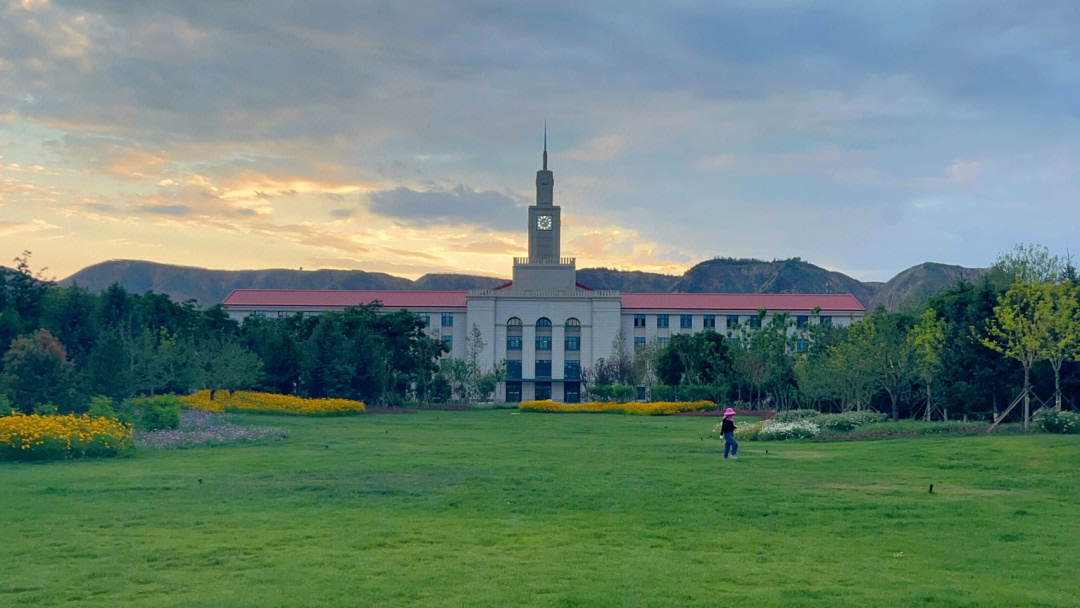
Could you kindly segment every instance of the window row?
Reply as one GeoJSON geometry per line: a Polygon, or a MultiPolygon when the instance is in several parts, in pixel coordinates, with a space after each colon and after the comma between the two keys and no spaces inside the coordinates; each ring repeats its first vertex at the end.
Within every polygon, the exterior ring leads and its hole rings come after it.
{"type": "MultiPolygon", "coordinates": [[[[761,318],[757,315],[753,315],[741,317],[739,315],[725,315],[725,328],[734,329],[739,326],[740,318],[744,319],[750,328],[760,328],[761,318]]],[[[682,313],[679,317],[679,328],[684,329],[693,329],[693,315],[682,313]]],[[[657,328],[670,328],[670,315],[665,314],[655,314],[657,328]]],[[[716,329],[716,315],[704,315],[702,319],[702,325],[704,329],[716,329]]],[[[633,327],[638,328],[646,327],[647,314],[635,314],[633,320],[633,327]]],[[[804,328],[808,326],[810,318],[808,315],[795,316],[797,328],[804,328]]],[[[818,316],[819,323],[825,325],[831,325],[831,316],[818,316]]]]}
{"type": "MultiPolygon", "coordinates": [[[[564,336],[564,351],[580,351],[581,340],[580,336],[564,336]]],[[[552,347],[552,336],[535,336],[535,350],[540,351],[549,351],[552,347]]],[[[518,351],[522,349],[523,344],[523,340],[522,336],[507,336],[506,347],[508,351],[518,351]]]]}
{"type": "MultiPolygon", "coordinates": [[[[577,360],[566,360],[564,362],[563,379],[578,380],[581,378],[581,362],[577,360]]],[[[534,378],[552,378],[552,364],[551,360],[536,360],[534,366],[534,378]]],[[[508,380],[520,380],[522,377],[522,360],[506,360],[506,371],[508,380]]]]}
{"type": "MultiPolygon", "coordinates": [[[[552,322],[547,317],[542,317],[536,320],[535,327],[552,327],[552,322]]],[[[511,317],[506,324],[509,327],[521,327],[523,324],[521,319],[517,317],[511,317]]],[[[575,318],[569,318],[565,323],[565,327],[580,327],[581,324],[579,320],[575,318]]]]}

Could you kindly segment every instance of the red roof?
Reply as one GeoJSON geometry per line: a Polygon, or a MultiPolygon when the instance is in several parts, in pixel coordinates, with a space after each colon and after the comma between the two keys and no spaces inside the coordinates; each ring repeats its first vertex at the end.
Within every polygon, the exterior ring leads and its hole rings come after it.
{"type": "Polygon", "coordinates": [[[467,291],[410,291],[368,290],[300,290],[278,289],[235,289],[223,301],[224,306],[239,307],[314,307],[340,308],[368,304],[378,301],[387,308],[465,308],[467,291]]]}
{"type": "Polygon", "coordinates": [[[622,309],[640,310],[647,309],[678,310],[745,310],[810,311],[817,307],[825,311],[864,312],[866,308],[851,294],[732,294],[710,293],[622,293],[622,309]]]}

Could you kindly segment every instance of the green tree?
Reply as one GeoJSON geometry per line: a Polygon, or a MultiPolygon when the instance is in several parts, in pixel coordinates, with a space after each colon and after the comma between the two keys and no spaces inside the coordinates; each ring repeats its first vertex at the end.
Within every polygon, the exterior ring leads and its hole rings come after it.
{"type": "Polygon", "coordinates": [[[910,387],[914,372],[914,362],[906,343],[906,319],[903,315],[887,313],[883,307],[879,307],[875,312],[849,329],[848,338],[853,348],[849,355],[849,363],[872,380],[873,384],[886,393],[890,401],[892,420],[899,421],[899,399],[910,387]]]}
{"type": "Polygon", "coordinates": [[[35,407],[44,404],[52,404],[65,414],[78,409],[75,387],[74,367],[68,360],[65,347],[48,330],[38,330],[34,334],[15,339],[3,358],[3,371],[0,375],[0,387],[20,411],[27,414],[32,413],[35,407]]]}
{"type": "Polygon", "coordinates": [[[1035,362],[1044,358],[1050,333],[1050,324],[1045,305],[1040,305],[1043,299],[1041,286],[1029,283],[1016,283],[1003,294],[994,310],[994,316],[988,324],[983,342],[987,347],[1019,362],[1023,369],[1024,378],[1023,391],[1023,429],[1028,430],[1030,417],[1031,369],[1035,362]]]}
{"type": "Polygon", "coordinates": [[[1046,342],[1044,348],[1044,356],[1054,371],[1055,408],[1060,411],[1062,407],[1061,376],[1061,368],[1064,361],[1074,360],[1080,357],[1080,289],[1073,283],[1040,285],[1041,295],[1039,305],[1039,317],[1046,317],[1047,325],[1046,342]]]}
{"type": "Polygon", "coordinates": [[[1056,283],[1062,281],[1072,269],[1068,259],[1051,254],[1046,246],[1031,244],[1017,244],[1012,251],[998,255],[994,265],[995,269],[1003,273],[1007,279],[1014,283],[1036,284],[1043,283],[1056,283]]]}
{"type": "MultiPolygon", "coordinates": [[[[923,313],[919,321],[907,335],[907,346],[913,357],[916,370],[926,390],[926,403],[925,420],[930,421],[933,407],[932,386],[942,367],[941,354],[945,337],[945,324],[933,308],[928,308],[923,313]]],[[[944,420],[948,420],[948,409],[942,406],[942,415],[944,420]]]]}

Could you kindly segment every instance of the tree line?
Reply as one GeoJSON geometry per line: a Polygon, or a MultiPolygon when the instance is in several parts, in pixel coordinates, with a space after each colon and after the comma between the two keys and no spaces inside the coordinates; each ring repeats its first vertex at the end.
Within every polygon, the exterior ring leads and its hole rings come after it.
{"type": "Polygon", "coordinates": [[[776,409],[809,408],[825,411],[875,409],[889,413],[893,419],[908,417],[947,419],[961,417],[996,418],[1012,406],[1022,405],[1017,416],[1027,424],[1033,400],[1059,409],[1080,404],[1080,290],[1071,259],[1052,255],[1044,247],[1022,245],[999,257],[992,271],[977,283],[960,282],[916,308],[891,313],[880,307],[848,328],[817,322],[818,310],[802,328],[786,315],[758,311],[758,323],[743,323],[729,338],[712,331],[673,335],[667,344],[652,343],[635,349],[627,348],[625,335],[617,336],[610,355],[582,374],[592,397],[617,399],[639,397],[658,399],[685,398],[744,403],[746,407],[776,409]]]}

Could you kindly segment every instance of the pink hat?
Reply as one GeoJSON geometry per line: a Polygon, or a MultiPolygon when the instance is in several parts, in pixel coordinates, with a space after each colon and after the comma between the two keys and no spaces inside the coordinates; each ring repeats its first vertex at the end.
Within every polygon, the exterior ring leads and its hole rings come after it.
{"type": "Polygon", "coordinates": [[[729,407],[725,411],[723,415],[725,418],[734,416],[737,412],[735,410],[729,407]]]}

